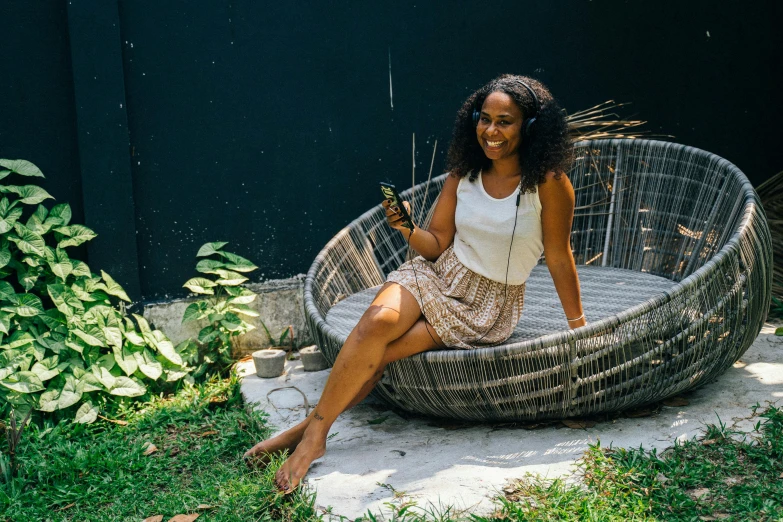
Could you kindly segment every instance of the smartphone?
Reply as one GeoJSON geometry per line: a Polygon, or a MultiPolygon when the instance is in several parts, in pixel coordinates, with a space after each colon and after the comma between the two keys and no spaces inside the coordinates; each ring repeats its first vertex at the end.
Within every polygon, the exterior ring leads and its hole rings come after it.
{"type": "Polygon", "coordinates": [[[403,226],[413,231],[414,227],[412,220],[407,210],[402,203],[402,200],[394,185],[388,183],[380,182],[380,187],[385,199],[391,200],[390,207],[398,207],[403,219],[403,226]]]}

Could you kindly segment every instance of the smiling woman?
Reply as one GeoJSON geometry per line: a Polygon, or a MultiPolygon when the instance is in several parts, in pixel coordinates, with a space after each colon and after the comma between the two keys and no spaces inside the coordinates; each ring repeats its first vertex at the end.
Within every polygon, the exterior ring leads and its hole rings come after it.
{"type": "Polygon", "coordinates": [[[526,280],[543,251],[570,328],[584,326],[579,284],[569,242],[574,208],[574,191],[565,173],[570,166],[571,152],[564,115],[544,86],[531,78],[504,75],[483,86],[465,102],[458,114],[449,156],[450,170],[427,228],[409,227],[399,208],[383,201],[388,225],[401,233],[418,256],[390,273],[341,349],[317,406],[308,418],[300,424],[248,450],[246,457],[249,463],[267,463],[272,455],[287,450],[292,452],[275,477],[280,491],[289,492],[297,487],[314,460],[325,454],[328,431],[339,414],[367,396],[379,381],[387,364],[435,348],[465,349],[501,344],[511,336],[523,310],[526,280]]]}

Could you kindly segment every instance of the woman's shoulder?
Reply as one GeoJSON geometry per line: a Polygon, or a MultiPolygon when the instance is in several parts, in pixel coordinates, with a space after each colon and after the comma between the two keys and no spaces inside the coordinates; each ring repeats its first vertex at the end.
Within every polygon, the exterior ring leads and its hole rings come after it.
{"type": "Polygon", "coordinates": [[[574,198],[574,190],[568,177],[564,172],[551,171],[546,174],[544,181],[537,186],[537,191],[540,201],[543,206],[547,206],[547,203],[555,203],[563,201],[569,201],[573,202],[574,198]]]}

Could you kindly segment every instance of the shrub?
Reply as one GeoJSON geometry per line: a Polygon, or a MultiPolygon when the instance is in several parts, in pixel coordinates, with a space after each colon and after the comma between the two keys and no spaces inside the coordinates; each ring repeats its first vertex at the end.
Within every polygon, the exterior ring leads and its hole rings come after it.
{"type": "Polygon", "coordinates": [[[256,328],[244,320],[241,316],[258,317],[258,313],[248,306],[257,296],[252,292],[241,285],[249,279],[242,274],[258,269],[255,265],[245,258],[222,250],[226,242],[205,243],[198,251],[196,256],[205,258],[197,263],[196,270],[206,276],[189,279],[183,286],[202,299],[190,304],[184,312],[182,323],[205,320],[209,323],[199,331],[197,348],[194,342],[187,342],[191,350],[198,349],[198,360],[193,362],[198,366],[193,374],[196,379],[215,371],[224,376],[233,363],[231,352],[231,339],[256,328]]]}
{"type": "MultiPolygon", "coordinates": [[[[5,194],[0,201],[0,414],[10,406],[22,415],[32,409],[47,413],[75,409],[75,421],[87,423],[95,420],[108,396],[135,397],[146,394],[148,383],[181,380],[189,370],[182,358],[188,345],[175,348],[163,333],[150,327],[145,319],[134,314],[129,318],[120,302],[131,302],[123,288],[104,271],[96,276],[84,262],[70,259],[65,249],[81,245],[97,235],[84,225],[70,224],[72,213],[68,203],[58,204],[48,209],[40,203],[53,197],[37,185],[0,185],[0,193],[5,194]]],[[[0,164],[0,181],[12,174],[29,177],[44,177],[39,168],[25,160],[2,160],[0,164]]]]}

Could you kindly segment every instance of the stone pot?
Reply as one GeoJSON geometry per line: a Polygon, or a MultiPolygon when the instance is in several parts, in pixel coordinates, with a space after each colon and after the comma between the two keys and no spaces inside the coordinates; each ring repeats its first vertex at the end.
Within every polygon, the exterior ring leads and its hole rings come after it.
{"type": "Polygon", "coordinates": [[[309,372],[316,371],[320,371],[329,368],[329,364],[320,350],[316,345],[313,345],[308,347],[303,348],[299,351],[304,370],[309,372]]]}
{"type": "Polygon", "coordinates": [[[257,376],[263,378],[272,378],[277,377],[283,374],[286,357],[286,352],[282,350],[268,349],[255,351],[252,355],[257,376]]]}

